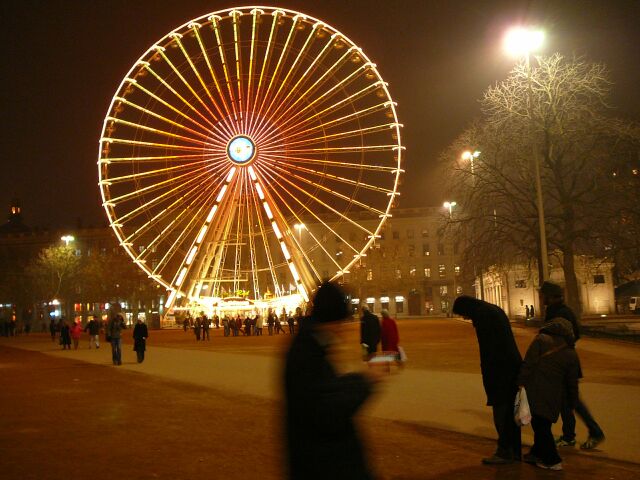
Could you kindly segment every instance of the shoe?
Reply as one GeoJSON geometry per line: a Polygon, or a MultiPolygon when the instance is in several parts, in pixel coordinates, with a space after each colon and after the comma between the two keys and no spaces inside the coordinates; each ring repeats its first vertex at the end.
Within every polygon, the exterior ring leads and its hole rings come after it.
{"type": "Polygon", "coordinates": [[[589,436],[587,440],[583,443],[580,446],[581,449],[586,450],[594,449],[594,448],[605,440],[605,439],[604,435],[602,435],[598,437],[589,436]]]}
{"type": "Polygon", "coordinates": [[[548,465],[541,462],[536,462],[536,466],[540,468],[550,470],[559,471],[563,470],[563,467],[561,462],[552,465],[548,465]]]}
{"type": "Polygon", "coordinates": [[[501,465],[510,464],[514,462],[513,459],[504,458],[494,454],[493,456],[486,458],[482,458],[482,463],[486,465],[501,465]]]}
{"type": "Polygon", "coordinates": [[[539,463],[539,459],[534,455],[530,453],[528,453],[523,455],[522,461],[529,464],[535,464],[539,463]]]}
{"type": "Polygon", "coordinates": [[[568,446],[573,447],[576,443],[575,439],[569,440],[563,439],[565,438],[561,436],[557,438],[555,442],[557,447],[564,447],[568,446]]]}

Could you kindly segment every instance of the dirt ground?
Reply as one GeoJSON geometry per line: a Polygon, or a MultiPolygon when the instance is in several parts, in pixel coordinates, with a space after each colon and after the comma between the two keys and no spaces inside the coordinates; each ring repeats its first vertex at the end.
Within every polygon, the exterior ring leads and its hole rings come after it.
{"type": "MultiPolygon", "coordinates": [[[[0,347],[0,477],[4,479],[250,479],[284,479],[281,404],[255,397],[237,395],[111,367],[84,363],[73,359],[71,351],[68,359],[12,348],[9,338],[0,347]]],[[[546,478],[627,480],[640,478],[640,465],[593,457],[564,449],[565,471],[561,473],[543,471],[525,464],[496,467],[481,466],[480,459],[494,450],[493,440],[415,425],[360,416],[358,421],[372,466],[379,479],[417,480],[422,479],[542,479],[546,478]]],[[[465,323],[449,321],[440,328],[428,328],[413,321],[402,321],[399,330],[411,361],[432,369],[478,372],[477,346],[471,329],[465,323]]],[[[192,334],[179,331],[151,331],[150,344],[174,348],[205,349],[261,355],[280,355],[291,336],[222,338],[222,330],[214,330],[210,342],[196,342],[192,334]]],[[[608,354],[583,355],[584,369],[612,382],[622,376],[637,380],[637,364],[622,372],[608,354]]],[[[523,352],[533,332],[516,329],[516,337],[523,352]]],[[[356,337],[356,325],[346,326],[345,343],[350,344],[356,337]]],[[[84,338],[80,348],[88,348],[84,338]]]]}

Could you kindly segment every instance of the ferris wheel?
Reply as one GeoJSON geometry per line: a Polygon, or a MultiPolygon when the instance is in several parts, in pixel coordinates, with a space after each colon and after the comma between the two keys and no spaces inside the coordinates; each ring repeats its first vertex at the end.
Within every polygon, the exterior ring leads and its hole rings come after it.
{"type": "Polygon", "coordinates": [[[321,21],[295,11],[265,7],[244,7],[211,13],[180,26],[150,47],[132,66],[115,93],[104,121],[99,150],[99,184],[106,213],[118,240],[137,265],[169,291],[167,309],[177,300],[204,303],[241,289],[257,300],[296,294],[306,301],[311,290],[324,278],[337,279],[363,258],[379,234],[397,195],[402,172],[402,147],[396,106],[374,63],[349,38],[321,21]]]}

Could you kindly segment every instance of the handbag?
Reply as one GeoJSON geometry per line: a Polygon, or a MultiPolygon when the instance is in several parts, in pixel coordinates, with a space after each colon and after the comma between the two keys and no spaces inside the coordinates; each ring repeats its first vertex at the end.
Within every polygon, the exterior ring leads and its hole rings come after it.
{"type": "Polygon", "coordinates": [[[528,425],[531,421],[531,414],[526,392],[525,388],[523,386],[516,395],[514,405],[514,417],[515,423],[519,426],[528,425]]]}

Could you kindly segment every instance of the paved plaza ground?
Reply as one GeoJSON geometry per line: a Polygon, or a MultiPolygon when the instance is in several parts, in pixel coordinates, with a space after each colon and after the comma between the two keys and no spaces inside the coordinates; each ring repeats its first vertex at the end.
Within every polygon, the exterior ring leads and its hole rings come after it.
{"type": "MultiPolygon", "coordinates": [[[[112,367],[109,347],[90,351],[85,337],[77,351],[62,351],[43,334],[0,339],[0,478],[14,479],[155,478],[178,479],[276,479],[283,478],[281,376],[283,355],[291,336],[223,338],[221,330],[213,330],[209,342],[196,342],[190,331],[151,331],[146,362],[137,365],[130,343],[124,347],[124,366],[112,367]]],[[[406,369],[391,374],[357,419],[373,466],[380,479],[529,479],[562,477],[568,479],[638,479],[640,474],[640,345],[585,338],[577,344],[586,376],[580,391],[607,435],[607,441],[594,453],[563,448],[565,469],[563,473],[546,472],[524,464],[496,467],[481,466],[480,459],[493,451],[495,434],[481,385],[477,344],[472,326],[460,320],[400,320],[401,343],[410,357],[406,369]]],[[[363,368],[358,359],[357,324],[344,326],[344,342],[335,354],[335,360],[344,371],[363,368]]],[[[518,344],[523,354],[536,330],[513,327],[518,344]]],[[[523,429],[524,443],[532,442],[530,427],[523,429]]],[[[587,433],[579,422],[578,437],[583,441],[587,433]]]]}

